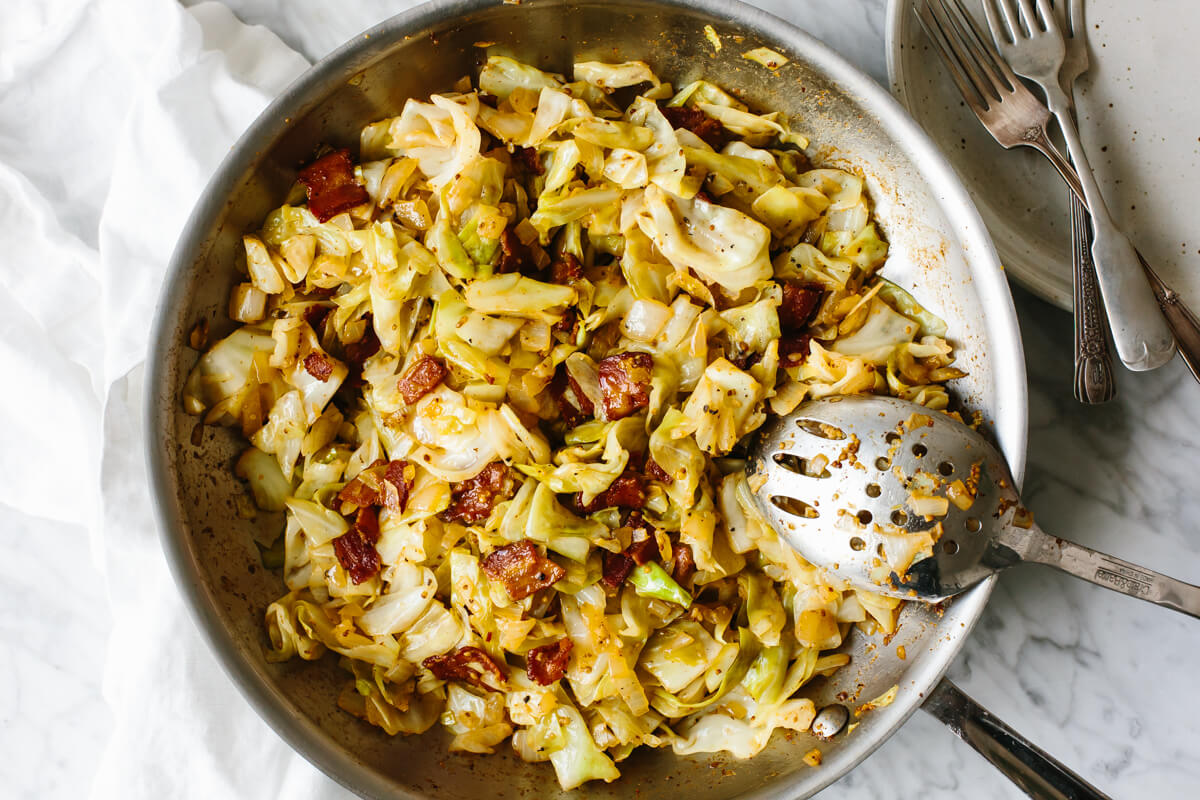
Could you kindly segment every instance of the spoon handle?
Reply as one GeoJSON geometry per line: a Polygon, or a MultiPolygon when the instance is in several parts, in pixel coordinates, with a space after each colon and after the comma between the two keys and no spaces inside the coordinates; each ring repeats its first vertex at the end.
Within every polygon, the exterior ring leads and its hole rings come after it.
{"type": "Polygon", "coordinates": [[[1200,587],[1177,580],[1148,569],[1069,541],[1048,535],[1036,527],[1021,532],[1028,540],[1021,550],[1021,561],[1045,564],[1109,589],[1195,617],[1200,618],[1200,587]]]}

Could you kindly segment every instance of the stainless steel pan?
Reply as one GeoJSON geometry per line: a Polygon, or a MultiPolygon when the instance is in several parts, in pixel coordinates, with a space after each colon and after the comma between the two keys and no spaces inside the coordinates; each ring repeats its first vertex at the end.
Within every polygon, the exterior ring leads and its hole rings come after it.
{"type": "MultiPolygon", "coordinates": [[[[1017,477],[1024,468],[1026,417],[1024,364],[1013,306],[992,245],[967,194],[929,140],[882,89],[822,44],[776,18],[740,3],[717,0],[605,0],[601,2],[540,0],[509,6],[493,0],[440,0],[396,17],[352,40],[309,71],[269,107],[234,147],[208,186],[185,229],[172,261],[149,354],[148,456],[167,555],[204,633],[236,684],[284,739],[332,777],[364,796],[417,798],[548,797],[555,782],[549,766],[525,764],[509,753],[484,758],[447,755],[442,734],[393,738],[338,711],[334,700],[345,678],[332,657],[317,663],[266,664],[263,609],[283,591],[278,576],[263,569],[253,540],[281,524],[267,514],[250,521],[238,518],[233,498],[242,491],[229,468],[241,444],[229,430],[206,429],[196,438],[196,419],[181,413],[181,383],[199,354],[187,347],[188,333],[200,319],[211,320],[213,337],[228,332],[225,308],[240,238],[284,198],[300,166],[321,142],[355,147],[361,125],[398,112],[405,98],[445,88],[480,65],[488,52],[503,52],[548,69],[567,70],[575,59],[643,59],[676,85],[703,75],[738,91],[754,107],[786,110],[812,138],[817,162],[847,167],[863,174],[892,249],[885,275],[906,286],[949,322],[966,376],[954,388],[964,406],[982,411],[1017,477]],[[791,60],[775,73],[741,56],[762,44],[780,51],[791,60]],[[703,33],[711,24],[724,45],[717,53],[703,33]]],[[[1035,764],[1025,777],[1038,783],[1055,770],[1032,751],[1012,756],[1021,747],[946,682],[938,683],[983,609],[993,585],[988,580],[948,605],[941,616],[917,604],[905,610],[899,631],[887,644],[851,637],[851,665],[810,688],[818,706],[841,702],[851,709],[897,685],[894,703],[861,716],[855,729],[822,743],[807,735],[775,739],[763,753],[750,761],[707,757],[681,758],[664,751],[637,753],[623,764],[620,782],[585,788],[588,798],[654,797],[685,792],[694,799],[807,797],[835,780],[872,752],[921,705],[983,743],[993,760],[1035,764]],[[800,757],[816,745],[824,752],[820,767],[808,767],[800,757]]]]}

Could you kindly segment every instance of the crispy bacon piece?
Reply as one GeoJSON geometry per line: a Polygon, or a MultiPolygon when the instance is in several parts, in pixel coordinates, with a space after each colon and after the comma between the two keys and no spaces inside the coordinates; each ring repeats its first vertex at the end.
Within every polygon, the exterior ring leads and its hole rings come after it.
{"type": "Polygon", "coordinates": [[[518,163],[528,172],[535,175],[544,175],[545,169],[538,156],[536,149],[525,147],[518,147],[513,152],[514,160],[518,163]]]}
{"type": "Polygon", "coordinates": [[[694,108],[665,106],[660,109],[674,128],[685,128],[691,131],[715,149],[720,149],[725,143],[726,136],[724,127],[716,120],[710,117],[702,111],[694,108]]]}
{"type": "Polygon", "coordinates": [[[547,686],[561,679],[565,673],[573,643],[569,638],[565,637],[554,643],[531,649],[526,655],[527,666],[526,671],[529,678],[540,685],[547,686]]]}
{"type": "Polygon", "coordinates": [[[392,511],[401,511],[405,508],[415,475],[415,471],[406,460],[396,460],[388,462],[379,459],[346,484],[338,494],[338,500],[343,504],[348,504],[363,508],[382,506],[392,511]]]}
{"type": "Polygon", "coordinates": [[[610,588],[617,589],[622,585],[635,566],[634,560],[624,553],[613,553],[605,551],[603,555],[603,566],[601,582],[610,588]]]}
{"type": "Polygon", "coordinates": [[[602,396],[602,404],[605,419],[610,421],[624,418],[649,404],[649,388],[653,359],[648,353],[620,353],[604,357],[598,364],[599,379],[602,396]]]}
{"type": "Polygon", "coordinates": [[[639,511],[632,511],[625,525],[633,529],[633,541],[622,553],[613,553],[605,552],[603,556],[603,568],[601,582],[613,589],[619,588],[635,567],[660,558],[661,554],[658,545],[654,527],[645,521],[639,511]]]}
{"type": "Polygon", "coordinates": [[[465,646],[451,653],[428,657],[421,663],[439,679],[447,681],[463,681],[482,689],[493,691],[504,691],[507,685],[505,673],[499,665],[482,649],[472,646],[465,646]]]}
{"type": "Polygon", "coordinates": [[[533,258],[528,246],[521,242],[519,238],[510,227],[506,227],[500,236],[500,255],[496,269],[497,273],[524,272],[532,266],[533,258]]]}
{"type": "Polygon", "coordinates": [[[573,427],[594,415],[594,406],[579,386],[570,376],[564,366],[560,365],[550,383],[548,389],[559,411],[560,417],[568,426],[573,427]]]}
{"type": "Polygon", "coordinates": [[[313,377],[320,381],[325,382],[332,376],[333,368],[329,360],[322,354],[318,352],[313,352],[306,356],[303,363],[306,371],[313,377]]]}
{"type": "Polygon", "coordinates": [[[673,546],[673,563],[670,570],[672,578],[682,586],[687,584],[696,571],[693,553],[689,544],[675,542],[673,546]]]}
{"type": "Polygon", "coordinates": [[[810,322],[818,307],[823,295],[823,289],[818,284],[804,283],[786,280],[781,282],[783,296],[779,309],[780,326],[785,330],[799,330],[810,322]]]}
{"type": "Polygon", "coordinates": [[[299,172],[298,179],[306,187],[309,210],[322,222],[368,201],[369,195],[365,188],[355,181],[354,166],[347,149],[340,149],[327,154],[299,172]]]}
{"type": "Polygon", "coordinates": [[[566,574],[565,569],[542,554],[530,540],[522,541],[495,549],[483,559],[482,568],[488,577],[503,584],[512,599],[521,600],[562,579],[566,574]]]}
{"type": "Polygon", "coordinates": [[[563,285],[571,285],[583,278],[582,266],[578,259],[570,253],[563,253],[550,264],[550,279],[552,283],[563,285]]]}
{"type": "Polygon", "coordinates": [[[673,482],[673,477],[666,472],[651,456],[647,455],[644,470],[646,476],[653,480],[657,480],[668,485],[673,482]]]}
{"type": "Polygon", "coordinates": [[[406,403],[411,405],[436,387],[447,374],[447,370],[439,360],[430,356],[423,356],[412,364],[399,379],[398,384],[399,391],[406,403]]]}
{"type": "Polygon", "coordinates": [[[473,478],[451,485],[452,496],[451,503],[442,516],[445,520],[472,524],[488,518],[495,504],[511,497],[515,489],[515,483],[509,467],[502,462],[492,462],[473,478]]]}
{"type": "Polygon", "coordinates": [[[575,308],[569,306],[551,328],[554,333],[562,333],[569,339],[574,340],[578,327],[578,314],[575,308]]]}
{"type": "Polygon", "coordinates": [[[362,364],[379,350],[381,345],[370,319],[368,319],[364,335],[359,341],[346,344],[344,348],[347,360],[360,370],[362,364]]]}
{"type": "Polygon", "coordinates": [[[779,357],[783,366],[793,366],[803,362],[809,354],[809,346],[811,339],[811,335],[805,334],[784,333],[779,340],[779,357]]]}
{"type": "Polygon", "coordinates": [[[582,492],[577,492],[574,498],[574,504],[579,513],[591,513],[601,509],[615,507],[633,509],[639,509],[645,504],[645,494],[641,478],[634,472],[626,469],[626,472],[614,479],[607,489],[595,497],[591,503],[584,504],[582,498],[582,492]]]}
{"type": "Polygon", "coordinates": [[[394,460],[389,462],[384,472],[380,493],[382,505],[393,511],[403,511],[407,504],[407,500],[415,478],[415,470],[406,460],[394,460]]]}
{"type": "Polygon", "coordinates": [[[375,510],[369,507],[359,508],[354,525],[349,531],[333,540],[334,551],[339,563],[347,572],[356,585],[372,578],[380,570],[380,557],[374,543],[379,539],[378,519],[375,510]]]}
{"type": "Polygon", "coordinates": [[[304,311],[304,318],[307,324],[320,336],[321,328],[327,316],[333,309],[329,306],[318,304],[314,304],[304,311]]]}

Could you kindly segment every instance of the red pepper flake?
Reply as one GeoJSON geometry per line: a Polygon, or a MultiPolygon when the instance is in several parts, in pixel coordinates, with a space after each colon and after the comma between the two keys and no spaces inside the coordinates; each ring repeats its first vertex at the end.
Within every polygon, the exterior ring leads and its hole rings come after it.
{"type": "Polygon", "coordinates": [[[526,656],[527,665],[526,672],[530,679],[542,686],[548,686],[561,679],[565,674],[573,642],[568,638],[564,637],[556,642],[531,649],[526,656]]]}
{"type": "Polygon", "coordinates": [[[567,575],[565,569],[542,554],[529,539],[495,549],[482,560],[482,569],[488,577],[503,584],[512,599],[521,600],[544,588],[549,587],[567,575]]]}
{"type": "Polygon", "coordinates": [[[309,210],[323,223],[335,216],[365,203],[370,199],[364,187],[355,181],[354,166],[347,149],[340,149],[327,154],[299,172],[298,180],[306,187],[309,210]]]}
{"type": "Polygon", "coordinates": [[[475,477],[451,485],[452,498],[450,505],[441,515],[444,520],[471,524],[487,519],[496,504],[511,497],[515,491],[516,483],[508,466],[502,462],[491,462],[475,477]]]}
{"type": "Polygon", "coordinates": [[[508,687],[504,671],[487,653],[478,647],[466,646],[451,653],[428,657],[421,663],[438,678],[445,681],[463,681],[482,689],[493,691],[503,691],[508,687]]]}
{"type": "Polygon", "coordinates": [[[423,356],[409,367],[398,381],[398,389],[406,403],[411,405],[436,387],[447,374],[447,370],[439,360],[430,356],[423,356]]]}
{"type": "Polygon", "coordinates": [[[663,106],[661,110],[668,121],[674,128],[685,128],[691,131],[715,149],[720,150],[726,142],[726,133],[722,124],[699,109],[680,106],[663,106]]]}
{"type": "Polygon", "coordinates": [[[306,371],[313,377],[322,382],[326,382],[333,375],[333,367],[329,360],[321,353],[315,351],[306,356],[303,363],[306,371]]]}
{"type": "Polygon", "coordinates": [[[598,365],[599,378],[604,416],[607,421],[621,419],[647,406],[649,402],[649,389],[653,360],[648,353],[620,353],[603,358],[598,365]]]}
{"type": "Polygon", "coordinates": [[[574,499],[574,504],[577,510],[582,513],[591,513],[601,509],[614,507],[632,509],[641,509],[645,502],[645,494],[641,478],[634,471],[627,470],[623,474],[617,477],[605,490],[595,497],[591,503],[584,504],[582,500],[583,492],[577,492],[574,499]]]}
{"type": "Polygon", "coordinates": [[[529,174],[540,175],[544,174],[545,170],[536,150],[537,149],[525,147],[516,147],[513,153],[514,158],[529,174]]]}
{"type": "Polygon", "coordinates": [[[378,521],[377,514],[373,508],[365,507],[359,509],[354,525],[349,531],[333,540],[334,551],[339,563],[347,572],[355,584],[360,584],[374,576],[380,570],[380,557],[375,545],[379,537],[378,521]]]}
{"type": "Polygon", "coordinates": [[[780,326],[785,330],[793,331],[803,328],[811,321],[823,297],[823,289],[819,284],[803,283],[785,280],[780,282],[782,290],[782,299],[779,309],[780,326]]]}

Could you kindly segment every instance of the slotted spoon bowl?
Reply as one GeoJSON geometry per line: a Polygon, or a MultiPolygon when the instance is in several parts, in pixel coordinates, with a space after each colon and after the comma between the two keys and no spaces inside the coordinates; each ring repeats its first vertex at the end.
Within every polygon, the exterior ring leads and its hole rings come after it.
{"type": "Polygon", "coordinates": [[[1045,564],[1110,589],[1200,618],[1200,588],[1043,532],[1022,505],[1004,457],[980,434],[950,416],[901,399],[871,396],[848,396],[809,401],[787,416],[776,418],[762,428],[747,467],[756,504],[765,517],[807,560],[855,586],[896,597],[937,602],[960,593],[1000,570],[1024,562],[1045,564]]]}

